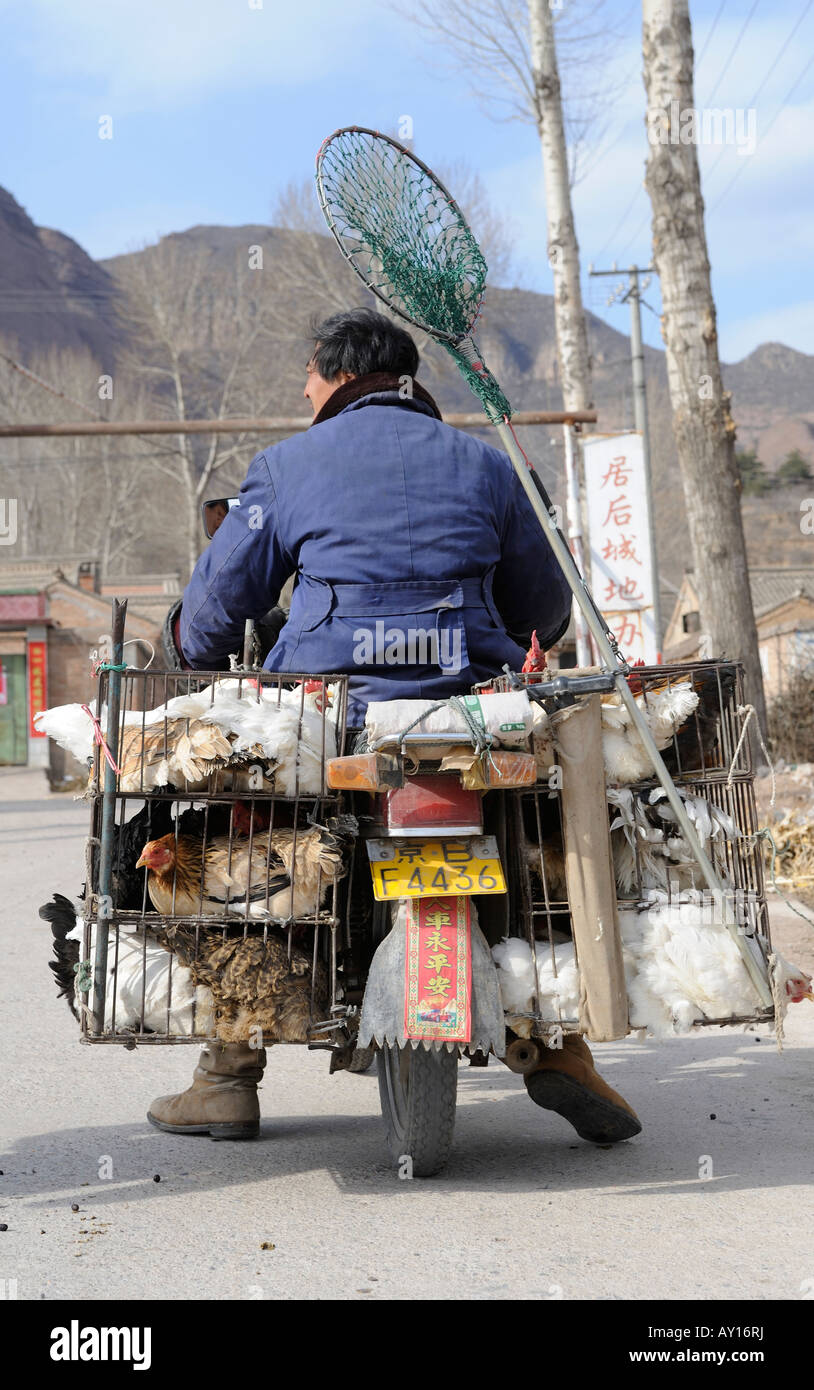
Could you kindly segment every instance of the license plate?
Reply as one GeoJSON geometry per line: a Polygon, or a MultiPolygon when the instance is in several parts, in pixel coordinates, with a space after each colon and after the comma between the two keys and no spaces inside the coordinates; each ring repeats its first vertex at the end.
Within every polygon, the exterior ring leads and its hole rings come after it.
{"type": "Polygon", "coordinates": [[[378,839],[366,841],[376,899],[380,900],[441,895],[466,895],[486,893],[506,893],[506,887],[495,838],[490,835],[463,839],[404,840],[378,839]]]}

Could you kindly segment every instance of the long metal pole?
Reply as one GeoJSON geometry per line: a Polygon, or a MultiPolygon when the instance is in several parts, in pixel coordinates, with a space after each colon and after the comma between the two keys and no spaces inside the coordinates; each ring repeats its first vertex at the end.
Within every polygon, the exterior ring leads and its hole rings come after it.
{"type": "MultiPolygon", "coordinates": [[[[565,469],[566,473],[568,534],[577,568],[581,574],[585,572],[584,550],[581,517],[580,495],[577,453],[574,447],[573,426],[566,423],[563,427],[565,450],[565,469]]],[[[574,605],[577,665],[583,667],[591,666],[592,658],[588,628],[581,607],[574,605]]]]}
{"type": "MultiPolygon", "coordinates": [[[[105,758],[97,897],[96,936],[93,978],[94,982],[94,1002],[93,1017],[95,1034],[100,1035],[104,1032],[109,926],[113,903],[112,890],[115,808],[116,774],[105,758]]],[[[108,707],[106,741],[114,762],[117,761],[121,682],[121,674],[115,667],[122,665],[125,617],[128,602],[114,599],[112,607],[112,657],[108,673],[107,692],[108,707]]]]}
{"type": "Polygon", "coordinates": [[[610,643],[607,629],[591,600],[584,581],[557,527],[556,520],[546,508],[532,477],[532,473],[515,440],[507,422],[497,424],[499,436],[580,608],[606,667],[615,673],[616,687],[650,759],[683,834],[700,868],[724,925],[734,939],[750,977],[764,1005],[771,1008],[773,1001],[771,990],[744,937],[739,930],[727,901],[725,889],[703,848],[656,744],[649,726],[631,691],[625,674],[610,643]]]}
{"type": "Polygon", "coordinates": [[[631,347],[634,417],[635,427],[642,435],[642,442],[649,535],[651,571],[653,591],[653,614],[656,648],[660,654],[662,637],[658,567],[657,560],[654,511],[653,506],[648,414],[645,379],[639,282],[639,271],[637,267],[630,267],[630,284],[628,296],[631,310],[631,347]]]}
{"type": "MultiPolygon", "coordinates": [[[[170,420],[150,420],[126,422],[83,421],[79,422],[0,425],[0,438],[156,435],[224,434],[281,432],[292,433],[307,430],[313,422],[311,418],[274,416],[270,417],[241,417],[214,419],[170,420]]],[[[562,424],[567,421],[575,423],[597,423],[596,410],[580,411],[538,411],[518,412],[513,418],[516,425],[562,424]]],[[[488,422],[481,412],[444,414],[445,422],[457,428],[483,428],[488,422]]]]}

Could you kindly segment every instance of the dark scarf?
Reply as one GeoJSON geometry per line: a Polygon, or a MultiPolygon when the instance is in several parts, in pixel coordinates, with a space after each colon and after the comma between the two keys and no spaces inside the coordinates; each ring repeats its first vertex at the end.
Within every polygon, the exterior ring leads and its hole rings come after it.
{"type": "MultiPolygon", "coordinates": [[[[312,421],[312,426],[337,416],[346,406],[363,397],[375,393],[400,391],[402,379],[396,373],[376,372],[354,378],[336,389],[312,421]]],[[[430,394],[414,379],[412,385],[412,396],[430,407],[436,418],[442,419],[439,408],[430,394]]]]}

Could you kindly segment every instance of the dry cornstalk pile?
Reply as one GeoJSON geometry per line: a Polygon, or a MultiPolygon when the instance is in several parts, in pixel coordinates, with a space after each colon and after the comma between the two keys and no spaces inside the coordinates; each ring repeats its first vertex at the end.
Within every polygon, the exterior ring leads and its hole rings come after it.
{"type": "MultiPolygon", "coordinates": [[[[814,883],[814,819],[803,812],[788,812],[770,828],[777,850],[777,858],[775,864],[775,875],[781,882],[790,880],[793,884],[814,883]]],[[[771,862],[771,846],[767,841],[765,850],[767,870],[771,862]]]]}

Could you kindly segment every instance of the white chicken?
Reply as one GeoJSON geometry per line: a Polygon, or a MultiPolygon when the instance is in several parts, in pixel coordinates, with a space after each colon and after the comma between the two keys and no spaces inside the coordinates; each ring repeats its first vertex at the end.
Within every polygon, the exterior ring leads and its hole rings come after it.
{"type": "MultiPolygon", "coordinates": [[[[641,793],[629,788],[607,787],[606,792],[608,803],[618,811],[610,826],[615,875],[618,889],[625,895],[651,889],[678,891],[703,886],[700,868],[678,826],[675,813],[667,801],[662,786],[641,793]]],[[[703,848],[726,884],[731,884],[725,845],[737,841],[740,833],[735,823],[727,813],[702,797],[694,797],[682,788],[676,788],[703,848]]]]}
{"type": "MultiPolygon", "coordinates": [[[[536,947],[540,1015],[552,1022],[576,1021],[579,1012],[580,979],[572,942],[555,945],[553,954],[547,943],[539,942],[536,947]]],[[[531,948],[527,942],[518,938],[507,938],[491,949],[498,968],[501,997],[511,1028],[520,1036],[529,1036],[531,1022],[526,1016],[532,1012],[534,1003],[534,974],[531,948]]]]}
{"type": "MultiPolygon", "coordinates": [[[[632,721],[632,716],[617,692],[602,697],[601,710],[603,751],[607,782],[614,785],[629,785],[655,776],[652,762],[632,721]]],[[[641,694],[636,696],[636,702],[643,713],[659,750],[665,749],[699,704],[699,697],[688,680],[647,692],[646,702],[641,694]]]]}
{"type": "MultiPolygon", "coordinates": [[[[214,1033],[215,1016],[211,991],[203,985],[194,986],[189,969],[181,964],[174,955],[141,932],[127,932],[121,929],[111,931],[108,946],[108,966],[105,996],[105,1032],[123,1032],[144,1030],[173,1036],[210,1035],[214,1033]]],[[[77,973],[76,1005],[93,1009],[93,989],[88,996],[79,994],[77,973]]],[[[84,924],[80,919],[67,939],[83,940],[84,924]]],[[[95,952],[95,930],[91,931],[90,961],[95,952]]]]}
{"type": "MultiPolygon", "coordinates": [[[[125,710],[118,762],[122,770],[119,785],[121,791],[148,791],[167,784],[195,791],[204,788],[212,772],[222,768],[234,769],[222,782],[244,790],[248,778],[247,765],[254,761],[262,767],[264,789],[286,796],[318,794],[322,789],[322,763],[337,753],[337,722],[331,706],[332,688],[318,679],[292,689],[260,685],[250,679],[227,678],[194,693],[179,695],[151,711],[125,710]]],[[[84,763],[93,757],[95,728],[92,716],[79,704],[51,708],[35,716],[36,726],[84,763]]],[[[100,722],[104,732],[107,714],[103,708],[100,722]]],[[[95,704],[87,706],[95,716],[95,704]]]]}
{"type": "MultiPolygon", "coordinates": [[[[668,902],[666,894],[652,891],[638,910],[620,908],[619,917],[631,1028],[642,1028],[656,1038],[689,1031],[699,1021],[755,1014],[762,1006],[732,936],[701,894],[688,893],[678,901],[668,902]]],[[[580,983],[572,942],[555,947],[556,975],[548,945],[536,944],[540,1016],[551,1022],[578,1019],[580,983]]],[[[491,950],[498,969],[502,1000],[508,1015],[531,1013],[535,987],[531,949],[525,940],[508,938],[491,950]]],[[[813,998],[811,977],[779,956],[776,967],[781,1011],[784,1015],[789,1004],[813,998]]]]}

